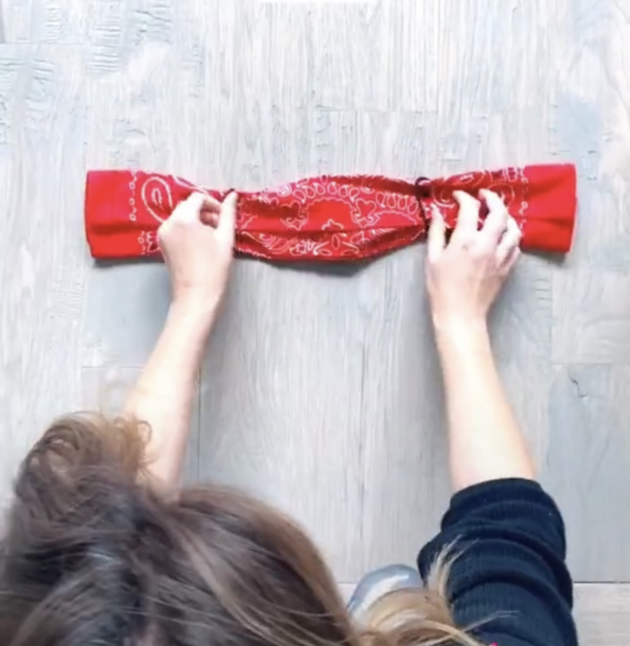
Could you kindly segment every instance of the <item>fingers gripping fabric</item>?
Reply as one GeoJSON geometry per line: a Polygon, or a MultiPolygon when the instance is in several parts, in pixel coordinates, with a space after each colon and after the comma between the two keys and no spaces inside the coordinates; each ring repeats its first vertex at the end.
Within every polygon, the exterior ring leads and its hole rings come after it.
{"type": "MultiPolygon", "coordinates": [[[[274,261],[309,261],[326,262],[353,261],[376,257],[426,238],[433,205],[439,209],[449,228],[455,227],[458,208],[452,193],[458,189],[475,195],[483,188],[499,192],[523,233],[522,249],[564,253],[570,250],[576,215],[576,168],[569,164],[550,164],[477,171],[436,179],[421,178],[415,181],[364,175],[323,176],[303,179],[274,188],[253,192],[238,191],[236,251],[247,256],[274,261]]],[[[156,234],[161,223],[169,217],[175,207],[194,191],[201,191],[221,201],[229,192],[201,188],[177,176],[128,170],[94,170],[87,173],[85,201],[85,221],[87,240],[93,257],[100,260],[128,259],[160,255],[156,234]]]]}

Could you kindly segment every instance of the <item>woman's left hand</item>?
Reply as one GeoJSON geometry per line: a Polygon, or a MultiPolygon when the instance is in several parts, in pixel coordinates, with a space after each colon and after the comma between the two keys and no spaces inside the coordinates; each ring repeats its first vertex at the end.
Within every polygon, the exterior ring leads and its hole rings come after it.
{"type": "Polygon", "coordinates": [[[171,275],[173,305],[213,313],[220,301],[226,288],[233,256],[235,229],[237,193],[230,193],[222,203],[202,193],[194,193],[176,207],[169,219],[162,224],[158,233],[159,245],[171,275]]]}

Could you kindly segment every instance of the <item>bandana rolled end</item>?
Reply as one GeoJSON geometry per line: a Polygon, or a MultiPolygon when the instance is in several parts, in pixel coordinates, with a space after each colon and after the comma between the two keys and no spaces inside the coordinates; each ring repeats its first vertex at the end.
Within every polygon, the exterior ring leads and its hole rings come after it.
{"type": "Polygon", "coordinates": [[[96,259],[121,259],[138,257],[141,246],[137,239],[143,235],[144,228],[138,223],[137,208],[136,175],[130,171],[120,170],[107,170],[103,171],[88,171],[86,178],[84,212],[86,237],[92,257],[96,259]]]}
{"type": "Polygon", "coordinates": [[[523,221],[523,236],[522,245],[524,249],[566,254],[572,245],[576,220],[577,204],[577,179],[575,166],[571,164],[558,164],[556,165],[541,165],[527,167],[527,177],[529,184],[527,195],[527,207],[523,221]]]}
{"type": "Polygon", "coordinates": [[[160,256],[156,233],[160,226],[170,215],[179,202],[186,199],[192,192],[198,190],[196,186],[176,176],[125,170],[94,170],[87,173],[86,180],[84,214],[86,235],[91,254],[95,259],[130,259],[146,256],[160,256]]]}

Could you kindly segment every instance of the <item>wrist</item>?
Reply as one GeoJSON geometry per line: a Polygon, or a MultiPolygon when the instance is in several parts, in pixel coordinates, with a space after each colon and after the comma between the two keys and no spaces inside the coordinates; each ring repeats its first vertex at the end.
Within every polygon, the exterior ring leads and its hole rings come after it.
{"type": "Polygon", "coordinates": [[[185,326],[189,329],[196,330],[203,333],[208,333],[214,322],[218,306],[218,300],[214,302],[202,301],[198,299],[187,299],[179,298],[173,300],[169,308],[168,319],[176,324],[185,326]]]}
{"type": "Polygon", "coordinates": [[[460,348],[464,349],[489,343],[489,332],[487,322],[485,318],[479,318],[461,319],[454,318],[450,319],[433,320],[436,339],[436,343],[440,351],[452,348],[460,348]]]}
{"type": "Polygon", "coordinates": [[[488,334],[487,318],[483,316],[471,316],[467,317],[449,316],[440,316],[433,314],[432,321],[436,335],[450,336],[473,335],[488,334]]]}

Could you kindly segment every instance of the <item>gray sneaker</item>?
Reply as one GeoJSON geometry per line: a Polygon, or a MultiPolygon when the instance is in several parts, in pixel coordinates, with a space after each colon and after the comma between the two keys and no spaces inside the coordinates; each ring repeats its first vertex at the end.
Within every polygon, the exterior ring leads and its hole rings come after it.
{"type": "Polygon", "coordinates": [[[371,572],[366,575],[360,580],[350,598],[348,605],[349,612],[356,617],[361,615],[379,598],[391,592],[402,589],[419,588],[423,586],[422,580],[417,569],[404,565],[390,565],[371,572]]]}

